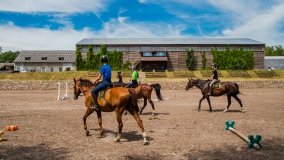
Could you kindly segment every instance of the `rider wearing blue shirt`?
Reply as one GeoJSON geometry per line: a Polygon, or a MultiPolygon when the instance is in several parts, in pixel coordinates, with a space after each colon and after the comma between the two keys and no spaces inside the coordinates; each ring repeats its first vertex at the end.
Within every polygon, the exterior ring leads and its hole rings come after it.
{"type": "Polygon", "coordinates": [[[91,93],[92,93],[93,98],[94,102],[94,105],[95,106],[91,107],[97,111],[101,110],[99,108],[99,107],[97,99],[98,98],[98,94],[101,90],[106,89],[109,84],[111,84],[111,67],[106,63],[108,63],[108,59],[106,55],[104,55],[101,57],[101,61],[103,64],[100,69],[100,72],[98,77],[96,81],[94,82],[96,83],[102,78],[103,80],[93,89],[91,93]]]}

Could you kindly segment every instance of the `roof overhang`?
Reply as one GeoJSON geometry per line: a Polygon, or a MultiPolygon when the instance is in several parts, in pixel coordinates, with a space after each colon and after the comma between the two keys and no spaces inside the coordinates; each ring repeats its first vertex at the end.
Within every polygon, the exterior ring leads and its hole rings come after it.
{"type": "Polygon", "coordinates": [[[164,56],[166,57],[141,57],[141,61],[168,61],[168,57],[164,56]]]}

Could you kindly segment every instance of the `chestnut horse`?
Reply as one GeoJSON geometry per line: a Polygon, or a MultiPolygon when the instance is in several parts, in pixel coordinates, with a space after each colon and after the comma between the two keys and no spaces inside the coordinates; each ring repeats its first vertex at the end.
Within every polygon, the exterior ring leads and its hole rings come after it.
{"type": "MultiPolygon", "coordinates": [[[[116,138],[114,140],[115,142],[119,142],[121,138],[121,134],[123,125],[122,120],[122,115],[125,110],[128,110],[133,116],[141,130],[143,134],[144,142],[144,144],[148,144],[148,142],[146,138],[146,133],[144,129],[142,121],[138,114],[139,108],[138,109],[137,98],[134,89],[130,89],[122,87],[114,87],[116,88],[111,88],[106,90],[104,96],[105,94],[104,98],[98,98],[98,103],[100,107],[101,111],[97,111],[98,122],[100,127],[100,137],[103,137],[103,133],[102,122],[101,112],[111,112],[115,111],[117,121],[118,125],[118,134],[116,138]]],[[[94,105],[94,101],[92,96],[91,93],[92,88],[88,87],[93,85],[93,84],[92,82],[86,79],[80,79],[76,80],[74,77],[74,99],[77,100],[79,96],[82,92],[85,97],[85,105],[87,108],[86,112],[83,118],[84,126],[85,131],[87,136],[89,135],[89,131],[87,128],[86,120],[89,115],[94,112],[94,109],[89,108],[94,105]]],[[[98,84],[94,84],[96,86],[98,84]]]]}
{"type": "MultiPolygon", "coordinates": [[[[150,84],[152,85],[144,84],[139,84],[134,88],[136,93],[136,95],[138,99],[143,98],[144,100],[144,104],[140,111],[139,112],[140,115],[144,109],[145,108],[147,104],[147,99],[150,104],[151,104],[152,110],[152,115],[156,114],[155,113],[155,107],[153,102],[151,98],[152,90],[154,89],[156,93],[156,95],[159,101],[162,101],[163,99],[160,91],[161,89],[161,85],[158,83],[154,84],[150,84]]],[[[123,87],[127,85],[127,83],[119,82],[114,82],[113,85],[114,87],[123,86],[123,87]]]]}
{"type": "MultiPolygon", "coordinates": [[[[241,101],[238,97],[237,95],[240,93],[238,84],[230,82],[220,82],[220,86],[218,88],[214,88],[213,87],[211,96],[217,97],[226,94],[227,96],[228,104],[226,110],[225,108],[224,112],[227,112],[231,104],[231,97],[233,97],[237,100],[241,107],[241,111],[244,112],[243,106],[241,101]]],[[[210,82],[209,80],[202,80],[196,79],[198,80],[189,79],[186,87],[185,88],[186,92],[187,91],[194,86],[195,86],[200,89],[203,96],[200,100],[199,103],[198,111],[200,111],[201,106],[201,102],[206,98],[208,102],[209,106],[210,112],[212,111],[211,103],[210,100],[209,95],[207,95],[209,87],[208,86],[210,82]]]]}

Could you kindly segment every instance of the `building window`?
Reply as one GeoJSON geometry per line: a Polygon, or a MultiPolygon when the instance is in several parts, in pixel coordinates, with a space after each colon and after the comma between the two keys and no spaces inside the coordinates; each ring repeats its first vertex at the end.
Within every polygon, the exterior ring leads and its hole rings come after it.
{"type": "Polygon", "coordinates": [[[152,53],[153,52],[143,52],[143,56],[146,57],[154,56],[152,54],[152,53]]]}
{"type": "Polygon", "coordinates": [[[50,67],[50,72],[54,72],[54,67],[50,67]]]}
{"type": "Polygon", "coordinates": [[[64,57],[58,57],[59,62],[60,61],[64,61],[64,57]]]}
{"type": "Polygon", "coordinates": [[[143,52],[142,55],[144,57],[163,57],[167,56],[167,52],[163,51],[160,51],[156,52],[143,52]]]}
{"type": "Polygon", "coordinates": [[[41,68],[41,72],[46,72],[46,67],[42,66],[41,68]]]}
{"type": "Polygon", "coordinates": [[[26,61],[30,61],[31,59],[31,57],[25,57],[25,59],[26,61]]]}
{"type": "Polygon", "coordinates": [[[47,57],[41,57],[42,62],[43,61],[47,61],[47,57]]]}
{"type": "Polygon", "coordinates": [[[162,57],[167,55],[166,52],[159,51],[161,52],[155,52],[157,53],[153,55],[155,56],[162,57]]]}
{"type": "Polygon", "coordinates": [[[61,66],[59,66],[59,72],[62,72],[63,71],[63,67],[61,66]]]}

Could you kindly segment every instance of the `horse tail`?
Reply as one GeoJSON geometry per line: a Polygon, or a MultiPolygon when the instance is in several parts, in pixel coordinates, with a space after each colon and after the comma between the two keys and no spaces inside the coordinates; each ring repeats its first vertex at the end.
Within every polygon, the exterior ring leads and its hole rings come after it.
{"type": "Polygon", "coordinates": [[[158,100],[162,101],[163,99],[163,98],[160,91],[161,89],[161,85],[158,83],[154,83],[156,84],[151,84],[151,87],[155,89],[156,95],[158,99],[158,100]]]}
{"type": "Polygon", "coordinates": [[[236,94],[240,94],[239,87],[240,86],[236,83],[234,83],[234,84],[236,88],[235,94],[238,95],[236,94]]]}
{"type": "Polygon", "coordinates": [[[130,107],[133,107],[137,113],[138,111],[139,113],[138,101],[135,90],[133,88],[129,88],[128,90],[130,94],[130,99],[129,104],[130,102],[130,107]]]}

